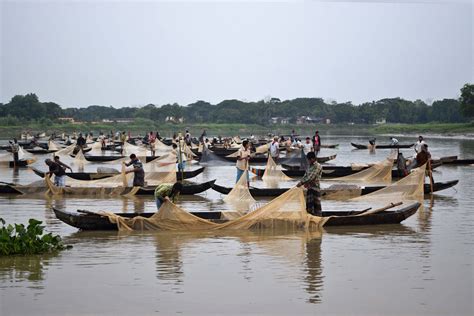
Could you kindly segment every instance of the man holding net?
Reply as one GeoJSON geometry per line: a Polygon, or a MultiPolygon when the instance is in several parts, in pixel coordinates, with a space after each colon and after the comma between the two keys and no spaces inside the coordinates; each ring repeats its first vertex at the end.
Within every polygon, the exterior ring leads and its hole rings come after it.
{"type": "Polygon", "coordinates": [[[135,154],[131,154],[130,157],[131,161],[125,164],[127,167],[133,165],[133,169],[129,170],[126,171],[126,174],[133,172],[134,173],[133,186],[136,187],[143,187],[145,184],[145,174],[142,162],[139,160],[135,154]]]}
{"type": "Polygon", "coordinates": [[[321,216],[322,214],[321,201],[320,182],[322,171],[322,167],[317,161],[315,152],[309,152],[306,156],[310,165],[308,169],[303,177],[297,185],[297,187],[303,186],[307,189],[306,200],[306,209],[309,214],[316,216],[321,216]]]}

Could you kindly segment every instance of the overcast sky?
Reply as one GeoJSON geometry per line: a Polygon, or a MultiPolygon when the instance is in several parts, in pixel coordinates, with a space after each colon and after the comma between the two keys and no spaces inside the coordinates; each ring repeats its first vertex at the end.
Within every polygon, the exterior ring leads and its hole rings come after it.
{"type": "Polygon", "coordinates": [[[473,0],[323,1],[190,1],[176,2],[154,1],[1,1],[1,51],[0,102],[7,102],[16,94],[36,93],[42,101],[52,101],[66,107],[96,104],[119,106],[176,103],[184,105],[202,99],[216,104],[225,99],[260,100],[268,96],[290,99],[298,97],[316,97],[358,103],[398,96],[412,100],[440,99],[458,97],[463,83],[473,82],[473,0]]]}

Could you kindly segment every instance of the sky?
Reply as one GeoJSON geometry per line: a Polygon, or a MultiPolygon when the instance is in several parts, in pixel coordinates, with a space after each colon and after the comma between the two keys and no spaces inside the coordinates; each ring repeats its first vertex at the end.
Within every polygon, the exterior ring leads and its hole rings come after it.
{"type": "Polygon", "coordinates": [[[36,93],[41,101],[55,102],[64,107],[82,107],[94,104],[114,107],[175,103],[185,105],[200,100],[216,103],[226,99],[257,101],[271,96],[286,100],[301,97],[319,97],[340,102],[351,101],[355,104],[391,97],[400,97],[411,100],[433,100],[458,97],[460,88],[466,83],[474,81],[473,46],[473,0],[441,0],[291,1],[196,1],[86,1],[68,0],[46,1],[0,0],[0,62],[0,102],[6,103],[16,94],[36,93]]]}

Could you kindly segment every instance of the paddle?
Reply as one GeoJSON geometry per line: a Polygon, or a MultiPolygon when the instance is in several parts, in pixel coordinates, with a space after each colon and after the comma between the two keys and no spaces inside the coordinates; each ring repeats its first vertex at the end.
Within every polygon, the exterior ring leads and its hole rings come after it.
{"type": "Polygon", "coordinates": [[[430,192],[432,195],[433,191],[433,179],[431,167],[431,159],[428,159],[427,165],[429,178],[430,178],[430,192]]]}
{"type": "Polygon", "coordinates": [[[399,206],[403,204],[403,202],[399,202],[397,203],[391,203],[388,205],[384,207],[377,209],[376,209],[372,211],[369,210],[356,215],[356,216],[360,216],[365,215],[378,213],[394,207],[399,206]]]}

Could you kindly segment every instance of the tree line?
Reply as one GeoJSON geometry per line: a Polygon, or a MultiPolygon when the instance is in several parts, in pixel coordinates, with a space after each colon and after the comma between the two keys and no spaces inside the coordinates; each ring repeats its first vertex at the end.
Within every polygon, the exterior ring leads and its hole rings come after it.
{"type": "Polygon", "coordinates": [[[40,102],[37,96],[33,93],[25,95],[16,95],[7,104],[0,104],[0,125],[13,125],[13,122],[29,122],[34,121],[47,123],[56,121],[60,117],[70,117],[78,121],[83,121],[87,122],[128,118],[139,118],[162,122],[172,119],[176,121],[182,117],[187,124],[202,123],[236,123],[268,125],[272,117],[283,117],[288,119],[290,123],[295,123],[298,117],[307,116],[318,119],[328,119],[333,123],[373,124],[377,121],[385,119],[387,123],[427,123],[431,122],[448,123],[460,123],[469,121],[474,115],[474,85],[466,84],[461,90],[461,99],[449,99],[437,100],[430,105],[421,100],[411,101],[400,98],[387,98],[376,101],[355,105],[350,102],[338,103],[334,101],[329,103],[320,98],[298,98],[291,100],[281,100],[277,98],[255,102],[246,102],[238,100],[225,100],[217,104],[200,101],[183,106],[178,104],[168,104],[160,106],[152,104],[140,107],[129,107],[115,108],[111,106],[92,105],[84,108],[62,108],[58,104],[51,102],[40,102]]]}

